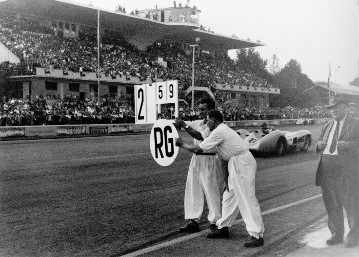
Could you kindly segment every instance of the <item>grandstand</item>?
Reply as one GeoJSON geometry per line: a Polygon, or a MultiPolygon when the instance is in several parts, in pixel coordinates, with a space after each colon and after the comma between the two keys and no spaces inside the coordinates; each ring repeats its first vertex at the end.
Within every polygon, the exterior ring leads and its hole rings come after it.
{"type": "Polygon", "coordinates": [[[42,95],[49,99],[62,99],[74,97],[82,101],[97,99],[99,95],[109,97],[124,104],[133,105],[133,85],[175,79],[179,81],[180,97],[189,101],[192,69],[191,51],[189,45],[194,43],[194,38],[201,38],[201,43],[196,57],[195,74],[195,88],[197,93],[206,92],[222,104],[229,103],[240,108],[251,107],[265,108],[269,106],[268,94],[279,94],[280,90],[272,86],[264,79],[238,69],[227,55],[228,50],[261,46],[262,44],[204,30],[198,23],[200,11],[196,6],[173,7],[143,11],[127,14],[123,12],[110,11],[59,0],[7,0],[0,3],[0,45],[20,60],[19,64],[13,64],[11,60],[4,59],[0,60],[4,69],[11,69],[9,80],[13,84],[12,97],[26,99],[42,95]],[[100,12],[101,56],[100,67],[97,67],[97,22],[98,12],[100,12]]]}

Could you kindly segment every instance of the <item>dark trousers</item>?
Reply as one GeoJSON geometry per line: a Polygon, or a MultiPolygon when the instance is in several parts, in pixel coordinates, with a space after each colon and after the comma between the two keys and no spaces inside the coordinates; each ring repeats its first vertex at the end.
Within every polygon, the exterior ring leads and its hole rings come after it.
{"type": "Polygon", "coordinates": [[[343,206],[347,215],[350,230],[348,236],[357,239],[359,238],[359,198],[358,185],[352,182],[351,176],[349,176],[340,166],[337,156],[327,156],[323,155],[322,160],[324,174],[321,186],[324,203],[328,214],[328,226],[333,236],[338,237],[343,237],[344,233],[344,223],[343,206]]]}

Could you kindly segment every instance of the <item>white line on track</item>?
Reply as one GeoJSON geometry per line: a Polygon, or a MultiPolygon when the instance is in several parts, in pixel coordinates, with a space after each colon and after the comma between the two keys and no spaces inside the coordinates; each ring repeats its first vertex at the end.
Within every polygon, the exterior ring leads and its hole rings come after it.
{"type": "MultiPolygon", "coordinates": [[[[134,257],[138,256],[155,251],[160,249],[180,243],[206,234],[209,231],[205,230],[200,232],[181,237],[170,241],[166,242],[153,246],[143,249],[124,255],[122,256],[125,257],[134,257]]],[[[262,216],[274,213],[294,206],[320,198],[323,195],[319,194],[312,197],[307,198],[285,205],[262,212],[262,216]]],[[[234,222],[233,225],[239,224],[240,223],[244,220],[240,219],[234,222]]]]}

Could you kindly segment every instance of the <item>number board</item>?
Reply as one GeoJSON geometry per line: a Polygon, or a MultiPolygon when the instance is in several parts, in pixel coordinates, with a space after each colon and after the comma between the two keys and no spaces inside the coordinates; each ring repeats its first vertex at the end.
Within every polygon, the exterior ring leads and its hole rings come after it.
{"type": "Polygon", "coordinates": [[[176,103],[178,102],[178,82],[176,81],[168,81],[164,82],[160,82],[156,83],[156,104],[176,103]]]}
{"type": "Polygon", "coordinates": [[[163,104],[167,103],[167,89],[166,82],[157,82],[159,83],[155,83],[156,89],[156,104],[163,104]]]}
{"type": "Polygon", "coordinates": [[[154,123],[156,120],[156,115],[155,92],[155,86],[153,85],[148,84],[144,84],[142,85],[135,85],[135,92],[134,90],[135,98],[135,123],[137,124],[141,124],[154,123]]]}
{"type": "Polygon", "coordinates": [[[159,82],[151,84],[135,85],[134,98],[135,96],[135,123],[140,124],[155,123],[157,119],[157,105],[171,103],[175,103],[175,116],[178,116],[178,80],[172,80],[174,81],[159,82]]]}
{"type": "Polygon", "coordinates": [[[178,81],[176,80],[172,81],[167,81],[167,88],[168,92],[167,97],[167,103],[178,103],[178,81]]]}

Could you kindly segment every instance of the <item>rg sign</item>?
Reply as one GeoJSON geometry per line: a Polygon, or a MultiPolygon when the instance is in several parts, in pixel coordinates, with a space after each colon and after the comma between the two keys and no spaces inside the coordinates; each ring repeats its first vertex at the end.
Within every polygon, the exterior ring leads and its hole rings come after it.
{"type": "Polygon", "coordinates": [[[178,138],[178,133],[176,129],[170,120],[161,119],[156,122],[152,128],[150,136],[150,147],[152,156],[157,163],[162,166],[168,166],[173,163],[177,156],[179,149],[175,144],[175,138],[178,138]]]}

